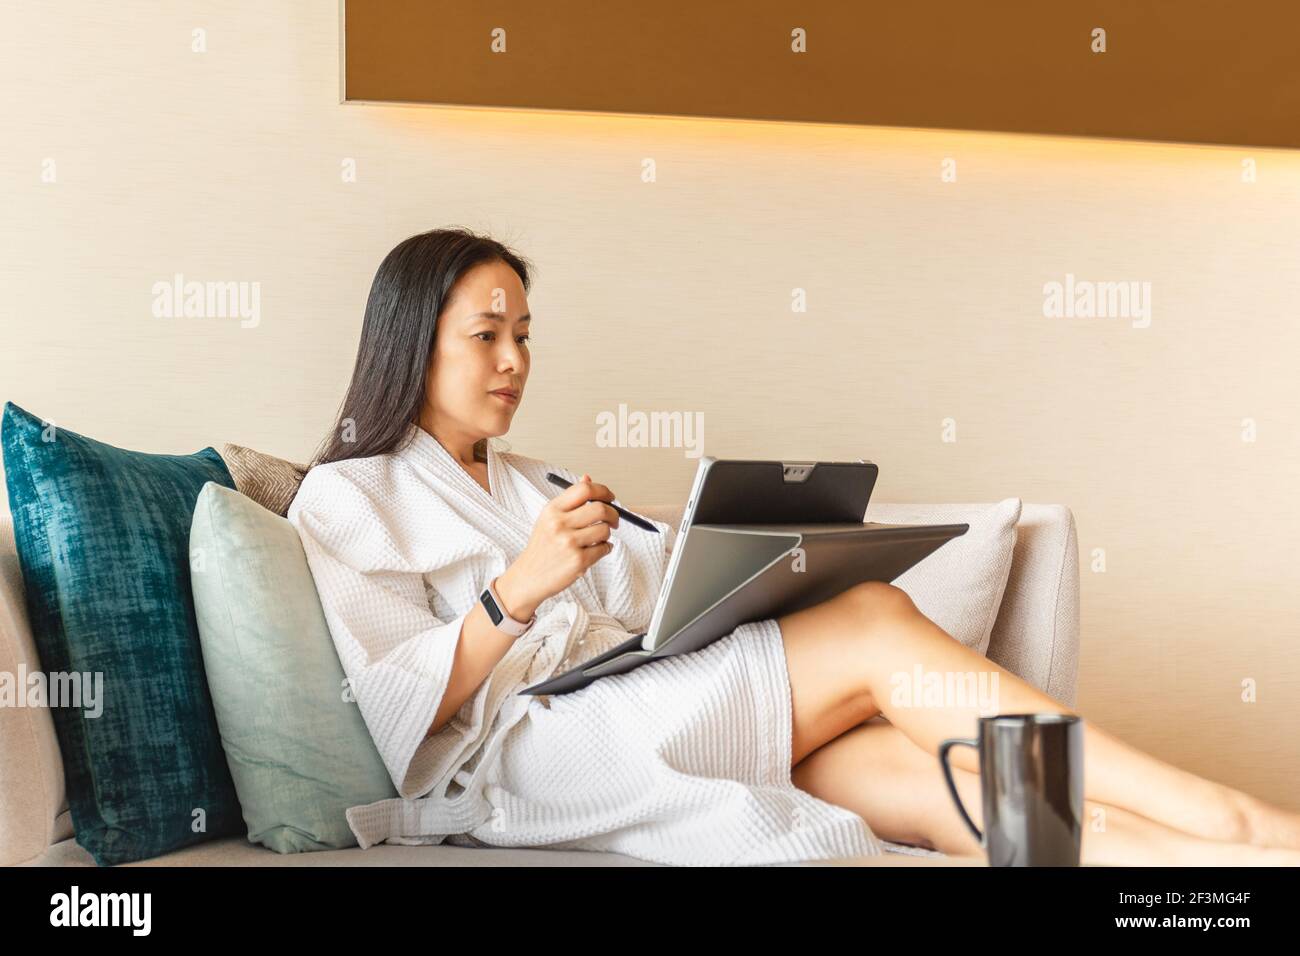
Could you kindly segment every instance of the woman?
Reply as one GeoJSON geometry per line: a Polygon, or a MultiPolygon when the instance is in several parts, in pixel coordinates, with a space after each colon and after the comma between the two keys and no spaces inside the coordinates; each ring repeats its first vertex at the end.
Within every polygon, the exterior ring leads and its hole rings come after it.
{"type": "MultiPolygon", "coordinates": [[[[998,672],[999,712],[1074,712],[948,636],[893,585],[870,582],[801,612],[744,625],[704,649],[599,679],[578,692],[547,698],[517,692],[647,629],[676,532],[662,522],[657,535],[620,522],[612,489],[551,463],[498,451],[488,440],[507,432],[524,396],[530,370],[527,263],[500,243],[453,228],[410,237],[385,257],[372,284],[352,382],[333,430],[290,507],[352,692],[399,796],[347,811],[361,846],[383,841],[610,850],[669,864],[767,863],[925,849],[965,855],[981,853],[950,801],[935,754],[939,740],[973,734],[977,714],[971,707],[892,707],[889,677],[901,671],[998,672]],[[488,585],[506,618],[499,627],[480,598],[488,585]],[[576,482],[563,491],[545,481],[549,470],[576,482]]],[[[1300,816],[1153,759],[1085,722],[1086,814],[1083,862],[1121,864],[1300,864],[1300,816]]],[[[958,788],[980,824],[977,754],[960,747],[953,755],[958,788]]],[[[587,338],[594,359],[614,358],[606,338],[587,338]]]]}

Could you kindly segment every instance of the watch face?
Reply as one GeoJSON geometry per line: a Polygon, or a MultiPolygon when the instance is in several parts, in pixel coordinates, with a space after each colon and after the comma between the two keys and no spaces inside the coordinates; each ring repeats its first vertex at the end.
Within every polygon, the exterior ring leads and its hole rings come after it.
{"type": "Polygon", "coordinates": [[[484,605],[494,625],[499,625],[504,618],[503,612],[498,607],[489,590],[484,589],[481,596],[481,601],[484,605]]]}

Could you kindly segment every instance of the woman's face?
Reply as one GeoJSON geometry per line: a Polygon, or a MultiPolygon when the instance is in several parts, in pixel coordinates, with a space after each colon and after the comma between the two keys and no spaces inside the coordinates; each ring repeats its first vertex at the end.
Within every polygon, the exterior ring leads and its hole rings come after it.
{"type": "Polygon", "coordinates": [[[498,260],[476,266],[461,276],[439,318],[430,369],[426,379],[426,398],[432,408],[439,431],[470,444],[484,437],[506,434],[523,396],[530,365],[528,335],[530,322],[525,292],[518,274],[505,263],[498,260]],[[516,391],[515,401],[493,393],[502,388],[516,391]]]}

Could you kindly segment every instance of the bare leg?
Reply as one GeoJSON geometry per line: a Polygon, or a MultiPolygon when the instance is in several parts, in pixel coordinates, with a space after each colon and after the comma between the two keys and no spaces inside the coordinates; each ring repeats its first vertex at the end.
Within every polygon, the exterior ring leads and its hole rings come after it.
{"type": "MultiPolygon", "coordinates": [[[[890,585],[862,586],[820,605],[778,619],[790,658],[792,683],[809,685],[834,679],[834,668],[826,654],[814,669],[808,649],[820,641],[834,650],[833,663],[842,670],[848,658],[861,668],[852,678],[860,693],[843,697],[856,705],[856,722],[843,717],[844,703],[839,704],[838,730],[824,719],[816,733],[805,733],[816,742],[796,742],[796,763],[802,746],[809,751],[868,717],[881,713],[927,754],[936,754],[939,742],[948,737],[973,737],[981,714],[977,702],[946,701],[927,706],[902,706],[891,701],[895,675],[911,675],[919,664],[923,673],[974,674],[997,675],[996,713],[1045,712],[1077,714],[1017,676],[962,645],[917,610],[906,593],[890,585]],[[846,634],[858,639],[857,652],[851,658],[842,650],[846,634]]],[[[1126,810],[1193,835],[1221,841],[1300,849],[1300,815],[1278,808],[1229,787],[1182,770],[1146,754],[1085,721],[1084,757],[1086,796],[1095,802],[1126,810]]],[[[951,754],[954,767],[978,772],[976,752],[958,747],[951,754]]],[[[801,691],[795,686],[796,705],[801,691]]]]}
{"type": "MultiPolygon", "coordinates": [[[[951,855],[983,857],[984,852],[958,815],[936,760],[884,719],[875,717],[831,741],[800,762],[791,773],[795,785],[824,800],[854,810],[883,839],[935,849],[951,855]]],[[[1300,865],[1300,852],[1206,839],[1171,828],[1124,809],[1086,799],[1081,848],[1082,863],[1098,865],[1300,865]]],[[[983,826],[978,775],[956,768],[953,779],[976,826],[983,826]]]]}

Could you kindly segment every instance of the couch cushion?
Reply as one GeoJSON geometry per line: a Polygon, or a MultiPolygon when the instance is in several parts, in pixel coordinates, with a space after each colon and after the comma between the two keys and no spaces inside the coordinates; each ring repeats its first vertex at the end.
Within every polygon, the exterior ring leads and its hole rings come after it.
{"type": "MultiPolygon", "coordinates": [[[[281,855],[239,838],[224,838],[185,848],[134,866],[292,866],[531,867],[662,867],[666,864],[662,864],[612,852],[532,848],[463,847],[445,844],[404,845],[380,844],[363,849],[357,847],[306,854],[281,855]]],[[[958,857],[883,840],[887,852],[878,856],[825,860],[799,861],[788,866],[818,866],[841,865],[883,866],[939,865],[982,866],[986,863],[981,857],[958,857]]],[[[27,864],[38,866],[93,866],[93,860],[71,840],[50,847],[42,857],[27,864]]]]}
{"type": "Polygon", "coordinates": [[[190,539],[193,593],[205,667],[223,745],[248,829],[248,839],[283,853],[355,846],[357,842],[344,815],[348,807],[398,796],[353,697],[346,693],[345,680],[297,531],[288,521],[239,493],[209,481],[198,496],[190,539]]]}
{"type": "Polygon", "coordinates": [[[194,501],[207,480],[234,487],[218,453],[209,447],[190,455],[155,455],[121,449],[49,424],[9,401],[4,408],[2,438],[6,482],[31,631],[43,671],[67,680],[66,689],[85,692],[50,707],[61,753],[69,806],[77,840],[102,866],[148,858],[182,846],[243,830],[237,798],[221,746],[203,668],[189,580],[188,539],[194,501]]]}
{"type": "MultiPolygon", "coordinates": [[[[311,853],[282,855],[237,837],[209,841],[136,864],[140,866],[403,866],[422,867],[455,866],[511,867],[522,866],[618,866],[655,867],[663,865],[615,853],[589,851],[530,848],[489,848],[465,847],[442,844],[413,846],[381,844],[364,849],[357,847],[311,853]]],[[[93,866],[93,860],[71,840],[51,847],[40,859],[28,864],[43,866],[93,866]]]]}

